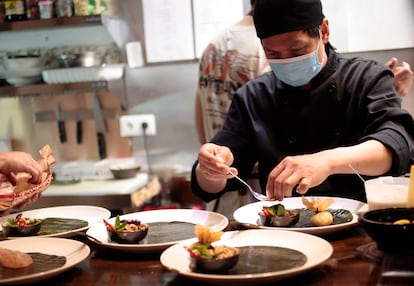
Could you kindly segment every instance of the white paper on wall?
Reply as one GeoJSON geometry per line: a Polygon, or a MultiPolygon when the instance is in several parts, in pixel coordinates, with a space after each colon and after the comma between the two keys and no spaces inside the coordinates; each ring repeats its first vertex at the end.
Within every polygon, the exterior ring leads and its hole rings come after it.
{"type": "Polygon", "coordinates": [[[193,0],[194,29],[195,39],[195,47],[196,57],[199,58],[211,39],[220,31],[226,27],[242,19],[243,15],[243,0],[193,0]]]}
{"type": "Polygon", "coordinates": [[[195,58],[194,49],[194,42],[192,22],[191,0],[143,0],[143,16],[145,38],[146,58],[149,63],[168,61],[186,60],[195,58]]]}

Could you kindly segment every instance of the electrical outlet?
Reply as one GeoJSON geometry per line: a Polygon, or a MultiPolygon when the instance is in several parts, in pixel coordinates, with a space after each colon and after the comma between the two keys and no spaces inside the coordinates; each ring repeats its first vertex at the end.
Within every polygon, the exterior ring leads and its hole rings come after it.
{"type": "Polygon", "coordinates": [[[125,137],[142,136],[143,134],[143,124],[147,124],[145,131],[145,135],[156,136],[156,129],[155,114],[141,114],[139,115],[125,115],[120,117],[120,133],[121,137],[125,137]]]}

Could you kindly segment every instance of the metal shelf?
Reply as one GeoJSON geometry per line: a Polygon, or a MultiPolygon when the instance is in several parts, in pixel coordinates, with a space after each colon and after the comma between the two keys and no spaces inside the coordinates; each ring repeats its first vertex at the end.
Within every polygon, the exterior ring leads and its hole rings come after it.
{"type": "Polygon", "coordinates": [[[38,29],[47,29],[61,27],[97,25],[101,25],[102,23],[101,15],[93,15],[89,16],[83,16],[61,17],[48,19],[26,20],[22,21],[8,22],[0,23],[0,32],[11,31],[20,31],[38,29]]]}
{"type": "Polygon", "coordinates": [[[108,89],[108,81],[97,81],[95,82],[81,82],[73,83],[51,84],[37,84],[21,86],[17,87],[13,86],[6,86],[0,87],[0,97],[28,96],[47,95],[57,95],[74,93],[79,92],[88,92],[99,89],[108,89]]]}

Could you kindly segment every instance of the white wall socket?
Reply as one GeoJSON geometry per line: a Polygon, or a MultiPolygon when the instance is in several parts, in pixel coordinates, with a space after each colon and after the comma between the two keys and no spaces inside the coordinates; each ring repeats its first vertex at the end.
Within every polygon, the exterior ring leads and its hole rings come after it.
{"type": "Polygon", "coordinates": [[[143,129],[142,125],[145,123],[147,124],[147,128],[145,130],[145,134],[152,136],[156,135],[156,129],[155,114],[142,114],[138,115],[125,115],[120,117],[120,133],[121,137],[126,137],[143,136],[143,129]]]}

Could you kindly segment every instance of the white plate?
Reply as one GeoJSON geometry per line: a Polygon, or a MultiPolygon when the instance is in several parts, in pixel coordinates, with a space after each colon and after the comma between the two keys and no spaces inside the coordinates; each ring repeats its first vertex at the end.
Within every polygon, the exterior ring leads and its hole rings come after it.
{"type": "MultiPolygon", "coordinates": [[[[203,225],[208,227],[215,231],[222,231],[228,224],[228,219],[224,216],[220,214],[203,210],[183,209],[163,209],[159,210],[144,211],[122,215],[121,214],[120,219],[130,220],[131,219],[137,219],[144,223],[167,222],[184,222],[203,225]]],[[[172,241],[161,243],[148,244],[144,242],[139,244],[119,244],[111,241],[108,236],[105,225],[101,222],[94,225],[86,232],[90,240],[96,243],[99,241],[99,244],[109,248],[134,252],[152,252],[161,251],[172,245],[182,241],[172,241]]],[[[114,224],[116,218],[112,218],[107,221],[112,224],[114,224]]]]}
{"type": "Polygon", "coordinates": [[[0,279],[0,284],[15,284],[32,283],[52,277],[77,265],[89,256],[90,252],[90,248],[85,244],[79,241],[61,238],[49,238],[28,237],[16,240],[8,240],[0,242],[0,247],[16,250],[28,253],[31,252],[39,252],[45,254],[62,256],[66,256],[66,262],[63,266],[50,270],[38,273],[18,276],[12,278],[0,279]]]}
{"type": "Polygon", "coordinates": [[[304,272],[326,261],[333,254],[333,249],[330,243],[319,237],[303,233],[280,230],[266,230],[257,229],[253,230],[248,230],[224,233],[221,241],[224,245],[237,247],[246,246],[270,246],[287,248],[302,252],[306,256],[307,260],[304,265],[294,268],[280,271],[251,274],[240,274],[236,275],[226,274],[207,274],[190,271],[190,262],[189,255],[183,246],[188,246],[195,242],[196,239],[180,243],[170,247],[161,254],[160,261],[166,268],[179,274],[193,279],[222,284],[227,283],[233,283],[225,285],[255,284],[274,281],[304,272]]]}
{"type": "MultiPolygon", "coordinates": [[[[36,236],[39,237],[70,237],[74,236],[78,233],[86,230],[94,224],[110,217],[111,214],[109,210],[101,207],[84,205],[72,205],[70,206],[65,206],[51,207],[32,210],[24,211],[21,212],[24,217],[44,219],[53,217],[58,218],[62,218],[79,219],[87,221],[89,225],[86,227],[80,228],[70,231],[59,233],[46,235],[36,236]]],[[[1,217],[0,218],[0,230],[2,224],[6,222],[8,218],[14,218],[17,213],[1,217]]],[[[16,238],[21,239],[21,237],[9,237],[12,239],[16,238]]]]}
{"type": "MultiPolygon", "coordinates": [[[[352,227],[358,223],[357,212],[367,204],[359,201],[345,198],[333,197],[334,203],[328,208],[335,209],[344,209],[349,211],[352,213],[353,217],[352,221],[345,223],[333,225],[316,227],[270,227],[258,225],[259,212],[261,211],[263,206],[270,206],[275,204],[278,202],[270,201],[262,201],[249,204],[241,207],[236,210],[233,215],[234,219],[241,223],[253,225],[265,229],[282,229],[302,232],[314,234],[324,234],[334,232],[352,227]]],[[[281,202],[285,207],[286,209],[305,208],[300,197],[292,197],[290,198],[286,198],[281,202]]],[[[319,197],[325,199],[329,197],[319,197]]],[[[319,198],[316,195],[315,198],[319,198]]]]}

